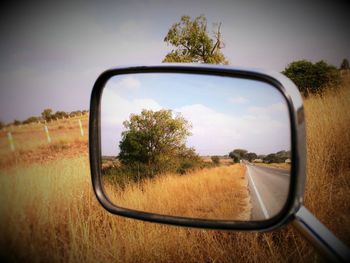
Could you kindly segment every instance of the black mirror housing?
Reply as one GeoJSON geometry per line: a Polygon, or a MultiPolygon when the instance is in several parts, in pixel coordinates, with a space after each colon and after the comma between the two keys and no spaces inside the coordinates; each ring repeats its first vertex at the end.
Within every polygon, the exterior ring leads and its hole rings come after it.
{"type": "Polygon", "coordinates": [[[234,68],[226,66],[196,65],[186,64],[163,64],[154,66],[137,66],[111,69],[104,72],[99,76],[94,85],[91,96],[90,107],[89,132],[89,146],[91,177],[94,191],[99,202],[106,210],[113,214],[146,221],[160,223],[182,226],[213,229],[235,230],[246,231],[269,231],[281,226],[290,220],[292,220],[294,215],[302,204],[303,200],[306,160],[305,129],[305,120],[302,99],[298,90],[294,84],[282,74],[260,70],[238,68],[234,68]],[[283,96],[287,102],[290,119],[291,135],[291,155],[292,157],[289,192],[287,200],[284,206],[279,213],[271,218],[260,221],[249,221],[211,220],[162,215],[127,209],[114,205],[107,196],[101,181],[101,100],[102,92],[108,80],[114,76],[126,74],[138,74],[140,73],[171,73],[190,74],[220,76],[261,81],[269,84],[276,88],[283,96]]]}

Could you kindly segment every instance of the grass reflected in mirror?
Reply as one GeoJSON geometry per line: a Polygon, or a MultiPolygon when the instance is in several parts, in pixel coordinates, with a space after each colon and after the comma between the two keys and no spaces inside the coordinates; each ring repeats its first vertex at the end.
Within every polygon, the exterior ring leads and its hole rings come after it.
{"type": "Polygon", "coordinates": [[[202,169],[185,175],[173,174],[160,175],[153,179],[146,179],[138,183],[130,183],[123,187],[116,188],[114,183],[108,181],[108,177],[103,177],[105,181],[104,184],[108,196],[112,202],[126,208],[160,214],[197,218],[236,220],[249,220],[251,211],[249,194],[247,186],[248,182],[245,176],[245,167],[239,163],[233,165],[202,169]]]}

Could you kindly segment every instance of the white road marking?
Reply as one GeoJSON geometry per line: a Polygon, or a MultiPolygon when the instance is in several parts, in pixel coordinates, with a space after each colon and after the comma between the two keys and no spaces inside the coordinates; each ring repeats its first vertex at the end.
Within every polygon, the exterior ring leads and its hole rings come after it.
{"type": "Polygon", "coordinates": [[[260,206],[266,219],[270,217],[264,204],[261,197],[255,184],[253,180],[253,179],[250,174],[249,167],[250,166],[246,165],[247,167],[247,173],[252,184],[254,190],[258,199],[260,206]]]}

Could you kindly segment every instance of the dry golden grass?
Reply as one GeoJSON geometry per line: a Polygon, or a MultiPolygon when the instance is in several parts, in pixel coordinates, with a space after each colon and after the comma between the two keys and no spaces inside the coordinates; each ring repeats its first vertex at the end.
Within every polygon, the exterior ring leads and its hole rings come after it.
{"type": "Polygon", "coordinates": [[[350,77],[346,77],[343,86],[340,90],[332,90],[326,93],[322,96],[313,96],[307,99],[304,104],[307,124],[307,181],[305,195],[305,202],[307,207],[328,227],[350,246],[350,77]]]}
{"type": "MultiPolygon", "coordinates": [[[[220,164],[229,165],[233,164],[233,163],[232,159],[228,157],[224,157],[220,156],[219,159],[220,160],[220,164]]],[[[204,162],[208,163],[212,163],[212,161],[211,156],[203,156],[201,157],[204,162]]]]}
{"type": "Polygon", "coordinates": [[[50,161],[69,156],[73,157],[74,156],[87,154],[87,148],[88,116],[84,114],[83,116],[49,122],[47,125],[51,139],[51,143],[48,142],[44,128],[44,124],[34,123],[24,125],[8,127],[0,131],[0,169],[5,169],[14,165],[25,163],[29,165],[33,163],[50,161]],[[7,132],[11,132],[14,141],[15,149],[14,153],[10,149],[10,145],[7,136],[7,132]],[[81,135],[78,119],[82,121],[84,136],[81,135]]]}
{"type": "MultiPolygon", "coordinates": [[[[5,155],[6,155],[10,152],[10,148],[7,136],[7,132],[11,132],[13,138],[16,151],[20,151],[24,152],[30,150],[32,151],[39,147],[49,145],[44,128],[45,125],[41,123],[32,123],[30,124],[6,127],[0,131],[0,159],[5,155]]],[[[65,142],[69,143],[69,142],[77,140],[87,140],[88,126],[88,115],[84,115],[80,117],[75,117],[53,121],[46,124],[48,128],[52,143],[65,142]],[[81,136],[79,122],[78,123],[79,118],[81,120],[83,127],[84,132],[84,136],[81,136]]]]}
{"type": "Polygon", "coordinates": [[[193,262],[219,261],[224,262],[239,261],[258,261],[258,256],[268,258],[271,253],[269,246],[269,241],[265,235],[225,232],[183,228],[148,223],[110,215],[99,205],[92,191],[89,175],[88,159],[84,157],[78,157],[71,159],[63,159],[44,164],[35,164],[30,167],[19,167],[0,173],[0,190],[2,194],[2,200],[0,208],[0,230],[2,234],[0,239],[1,257],[9,261],[44,262],[193,262]],[[256,251],[257,247],[261,251],[257,254],[250,255],[251,251],[256,251]]]}
{"type": "MultiPolygon", "coordinates": [[[[0,171],[0,189],[1,193],[0,208],[0,258],[8,261],[43,262],[262,262],[318,262],[323,258],[290,226],[271,233],[243,233],[182,228],[148,223],[109,215],[97,202],[92,190],[87,156],[55,160],[50,162],[24,165],[20,162],[0,171]]],[[[350,98],[349,78],[343,88],[338,91],[330,91],[322,97],[312,96],[305,101],[308,159],[305,204],[321,221],[346,243],[350,246],[350,204],[349,200],[350,162],[350,116],[349,112],[350,98]]]]}
{"type": "Polygon", "coordinates": [[[269,163],[271,164],[265,163],[255,163],[255,165],[269,167],[283,169],[287,169],[288,171],[291,167],[291,165],[287,163],[269,163]]]}
{"type": "Polygon", "coordinates": [[[172,215],[196,218],[211,219],[242,220],[249,220],[251,208],[248,187],[248,182],[245,176],[245,168],[238,164],[230,166],[220,167],[205,169],[193,172],[184,176],[172,174],[161,175],[153,179],[147,179],[140,183],[131,183],[122,190],[115,185],[111,184],[106,181],[104,185],[111,201],[120,206],[135,210],[151,212],[161,214],[172,215]]]}

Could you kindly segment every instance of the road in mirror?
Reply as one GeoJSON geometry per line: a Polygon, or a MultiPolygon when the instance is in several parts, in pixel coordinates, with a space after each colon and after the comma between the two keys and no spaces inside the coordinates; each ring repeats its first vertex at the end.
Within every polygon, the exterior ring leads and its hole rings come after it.
{"type": "Polygon", "coordinates": [[[218,220],[263,220],[273,217],[281,210],[287,199],[290,181],[291,147],[290,121],[286,101],[276,88],[264,82],[228,77],[172,73],[148,73],[115,76],[108,81],[102,95],[101,112],[102,182],[109,199],[119,207],[165,215],[218,220]]]}

